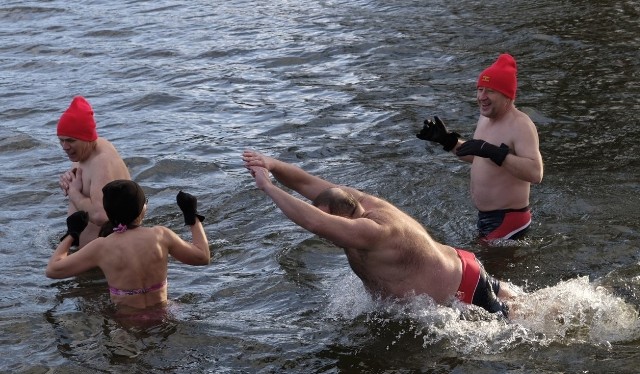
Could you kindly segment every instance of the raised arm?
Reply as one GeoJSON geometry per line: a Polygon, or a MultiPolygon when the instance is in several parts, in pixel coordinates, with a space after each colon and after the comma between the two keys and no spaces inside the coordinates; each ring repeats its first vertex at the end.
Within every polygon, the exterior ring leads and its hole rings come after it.
{"type": "Polygon", "coordinates": [[[184,216],[185,225],[189,226],[192,234],[192,243],[188,243],[180,238],[171,229],[166,229],[165,232],[170,240],[169,251],[170,255],[179,261],[191,265],[206,265],[210,263],[210,252],[207,237],[201,222],[206,218],[197,212],[197,197],[180,190],[176,197],[176,201],[184,216]]]}
{"type": "Polygon", "coordinates": [[[177,260],[183,263],[190,265],[199,266],[208,265],[211,257],[207,239],[202,223],[198,220],[190,227],[192,235],[192,243],[188,242],[180,238],[178,235],[168,228],[162,227],[166,236],[169,241],[169,254],[177,260]]]}
{"type": "Polygon", "coordinates": [[[88,214],[83,211],[78,211],[67,217],[67,231],[49,260],[46,270],[46,276],[50,278],[58,279],[71,277],[80,274],[97,266],[97,261],[94,255],[96,252],[93,247],[99,246],[99,240],[84,247],[71,255],[69,255],[69,251],[72,246],[78,244],[78,239],[80,234],[88,224],[88,214]]]}
{"type": "Polygon", "coordinates": [[[249,169],[256,182],[257,187],[266,193],[290,220],[309,231],[326,239],[343,248],[361,249],[365,250],[372,247],[371,243],[376,241],[380,232],[378,224],[371,220],[362,218],[358,219],[350,219],[329,214],[316,207],[293,196],[272,184],[267,169],[257,166],[250,166],[249,169]]]}
{"type": "Polygon", "coordinates": [[[308,199],[313,200],[320,193],[328,188],[337,187],[337,185],[310,174],[296,166],[264,155],[258,152],[247,150],[243,152],[242,157],[246,167],[251,170],[251,167],[261,167],[271,172],[275,179],[284,185],[296,191],[308,199]]]}

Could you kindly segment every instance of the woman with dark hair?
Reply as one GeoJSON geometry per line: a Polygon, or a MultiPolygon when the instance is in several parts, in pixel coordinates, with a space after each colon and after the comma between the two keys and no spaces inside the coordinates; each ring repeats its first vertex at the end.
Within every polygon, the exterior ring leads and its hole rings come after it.
{"type": "Polygon", "coordinates": [[[185,241],[169,228],[162,226],[145,227],[141,225],[146,212],[146,198],[144,192],[137,183],[130,180],[114,180],[103,187],[103,205],[114,232],[110,235],[97,238],[70,255],[69,250],[77,241],[80,234],[88,224],[88,214],[83,211],[76,212],[67,218],[67,231],[49,261],[46,271],[46,277],[58,279],[75,276],[94,268],[100,268],[106,277],[112,302],[118,306],[140,309],[167,303],[167,272],[169,255],[188,265],[207,265],[210,261],[210,252],[207,238],[202,225],[203,216],[197,214],[197,198],[181,191],[177,194],[177,203],[184,215],[185,223],[190,227],[192,235],[192,243],[185,241]]]}

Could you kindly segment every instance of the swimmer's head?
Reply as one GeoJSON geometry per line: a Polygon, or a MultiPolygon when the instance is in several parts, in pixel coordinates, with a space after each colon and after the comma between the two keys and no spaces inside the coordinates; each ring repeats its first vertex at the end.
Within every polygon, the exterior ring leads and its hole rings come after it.
{"type": "Polygon", "coordinates": [[[115,180],[105,185],[102,190],[103,194],[103,206],[108,218],[112,225],[116,226],[120,224],[127,226],[133,224],[142,212],[146,203],[146,198],[142,189],[136,182],[129,180],[115,180]]]}
{"type": "Polygon", "coordinates": [[[500,55],[496,61],[479,75],[477,83],[477,88],[484,87],[495,90],[501,93],[511,100],[515,100],[517,87],[517,69],[515,59],[510,55],[505,53],[500,55]]]}
{"type": "Polygon", "coordinates": [[[94,117],[94,113],[92,108],[88,101],[83,96],[76,96],[73,99],[69,107],[62,115],[59,120],[57,127],[57,136],[61,138],[72,138],[87,142],[94,142],[97,138],[96,125],[94,117]]]}
{"type": "Polygon", "coordinates": [[[349,218],[353,217],[359,205],[358,201],[349,193],[337,187],[333,187],[325,190],[318,195],[313,201],[313,205],[319,208],[326,208],[326,212],[330,214],[349,218]]]}

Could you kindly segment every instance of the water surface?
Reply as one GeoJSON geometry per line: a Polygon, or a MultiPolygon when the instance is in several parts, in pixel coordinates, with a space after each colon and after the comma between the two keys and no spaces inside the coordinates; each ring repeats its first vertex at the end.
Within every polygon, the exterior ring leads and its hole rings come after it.
{"type": "Polygon", "coordinates": [[[512,1],[310,1],[182,1],[70,2],[6,1],[0,5],[0,163],[4,166],[0,183],[0,327],[0,371],[203,372],[380,372],[387,370],[430,372],[636,372],[640,337],[638,318],[640,275],[638,215],[640,111],[640,7],[636,1],[512,1]],[[46,263],[64,230],[66,204],[56,180],[69,165],[55,138],[55,123],[74,95],[85,95],[94,106],[99,134],[113,141],[149,198],[148,224],[165,224],[187,238],[174,197],[180,188],[198,196],[213,254],[212,265],[195,269],[172,261],[169,271],[170,318],[163,325],[130,329],[111,316],[105,282],[96,273],[60,282],[44,278],[46,263]],[[351,271],[341,250],[291,224],[255,186],[239,158],[246,147],[289,161],[332,181],[348,184],[388,199],[425,224],[437,240],[474,251],[491,273],[532,294],[519,306],[523,314],[509,324],[462,306],[440,307],[424,296],[400,305],[371,299],[351,271]],[[489,248],[475,241],[475,212],[468,195],[469,166],[414,136],[425,117],[437,115],[466,138],[472,135],[478,113],[475,98],[475,77],[503,51],[516,56],[519,70],[518,107],[531,115],[538,128],[545,165],[544,182],[532,188],[533,228],[528,240],[489,248]]]}

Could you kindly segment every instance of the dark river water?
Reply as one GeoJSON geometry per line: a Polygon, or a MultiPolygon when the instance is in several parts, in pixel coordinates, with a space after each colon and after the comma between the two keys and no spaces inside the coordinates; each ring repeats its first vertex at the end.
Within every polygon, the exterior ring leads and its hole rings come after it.
{"type": "Polygon", "coordinates": [[[150,372],[205,373],[384,373],[520,373],[637,372],[640,361],[640,236],[638,214],[640,206],[640,4],[635,0],[591,1],[282,1],[260,2],[238,0],[3,1],[0,7],[0,300],[0,373],[150,372]],[[174,196],[182,188],[198,197],[213,255],[211,266],[194,268],[172,261],[169,268],[170,319],[153,327],[129,327],[111,317],[105,280],[94,274],[56,282],[43,276],[46,263],[65,228],[66,200],[57,186],[58,175],[70,166],[55,137],[56,122],[75,94],[87,97],[95,109],[99,134],[113,142],[149,198],[148,225],[163,224],[188,238],[174,196]],[[422,296],[400,305],[371,299],[351,271],[342,250],[291,224],[266,196],[257,191],[240,158],[243,149],[255,149],[296,164],[334,182],[348,184],[390,200],[426,225],[436,240],[474,251],[491,273],[530,294],[521,304],[522,315],[509,323],[485,316],[460,319],[461,306],[443,307],[422,296]],[[474,210],[468,192],[469,165],[414,137],[424,118],[437,115],[468,139],[479,115],[475,99],[475,78],[504,51],[512,54],[519,64],[517,106],[531,116],[538,128],[545,167],[544,182],[532,187],[533,228],[527,240],[486,247],[476,241],[474,210]]]}

